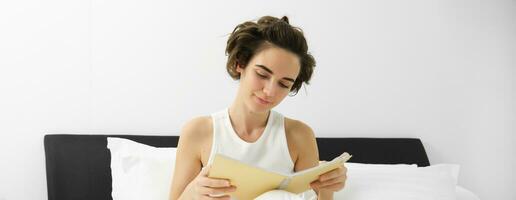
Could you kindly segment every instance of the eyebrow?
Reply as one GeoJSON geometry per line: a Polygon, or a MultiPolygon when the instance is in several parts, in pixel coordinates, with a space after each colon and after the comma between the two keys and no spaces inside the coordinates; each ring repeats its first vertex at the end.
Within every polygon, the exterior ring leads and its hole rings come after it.
{"type": "MultiPolygon", "coordinates": [[[[270,69],[263,65],[256,64],[256,66],[261,68],[265,70],[271,74],[275,74],[270,69]]],[[[287,77],[286,77],[281,78],[289,81],[294,82],[295,82],[295,80],[291,78],[287,77]]]]}

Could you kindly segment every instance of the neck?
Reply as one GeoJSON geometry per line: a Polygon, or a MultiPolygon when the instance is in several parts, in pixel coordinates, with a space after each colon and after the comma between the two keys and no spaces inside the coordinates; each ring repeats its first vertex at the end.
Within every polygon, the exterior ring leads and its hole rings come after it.
{"type": "Polygon", "coordinates": [[[233,103],[229,108],[229,113],[230,119],[234,129],[238,135],[244,136],[248,136],[256,134],[261,135],[262,131],[267,124],[268,119],[270,111],[266,112],[255,112],[249,109],[244,105],[243,101],[236,99],[233,103]]]}

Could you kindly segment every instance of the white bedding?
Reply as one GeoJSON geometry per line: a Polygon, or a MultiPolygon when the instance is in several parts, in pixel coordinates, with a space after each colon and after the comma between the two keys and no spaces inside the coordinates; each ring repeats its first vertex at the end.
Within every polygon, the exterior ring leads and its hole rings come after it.
{"type": "MultiPolygon", "coordinates": [[[[441,200],[445,199],[458,200],[481,200],[470,191],[456,184],[459,170],[458,166],[451,164],[439,164],[417,169],[417,165],[387,165],[369,164],[347,163],[348,177],[345,188],[334,195],[334,199],[359,200],[392,200],[441,200]],[[442,192],[441,198],[434,197],[442,192]]],[[[114,200],[168,199],[169,186],[172,176],[175,158],[175,148],[157,148],[120,138],[108,138],[108,147],[111,153],[111,168],[113,188],[112,195],[114,200]]],[[[282,190],[263,194],[264,199],[272,200],[276,199],[289,200],[298,200],[301,196],[283,192],[282,190]]],[[[317,199],[312,191],[304,193],[303,199],[317,199]]]]}
{"type": "Polygon", "coordinates": [[[457,200],[480,200],[474,193],[460,186],[456,186],[456,190],[457,200]]]}
{"type": "MultiPolygon", "coordinates": [[[[347,163],[348,173],[348,179],[344,189],[334,194],[334,199],[359,200],[479,200],[479,198],[470,191],[458,185],[459,166],[455,164],[439,164],[426,167],[418,167],[415,165],[385,165],[371,164],[347,163]]],[[[295,200],[302,200],[300,199],[312,200],[316,199],[315,192],[309,191],[297,196],[291,193],[280,191],[273,191],[264,194],[257,199],[261,200],[272,199],[295,200]]]]}
{"type": "MultiPolygon", "coordinates": [[[[306,200],[304,199],[315,200],[315,196],[305,197],[303,198],[294,194],[282,191],[275,190],[267,193],[263,194],[255,200],[306,200]]],[[[468,190],[460,186],[456,186],[456,188],[455,188],[457,200],[480,200],[475,194],[468,190]]]]}

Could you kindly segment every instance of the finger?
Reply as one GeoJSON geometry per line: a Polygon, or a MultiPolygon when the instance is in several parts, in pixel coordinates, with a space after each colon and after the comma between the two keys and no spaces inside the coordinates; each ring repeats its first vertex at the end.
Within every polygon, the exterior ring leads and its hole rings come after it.
{"type": "Polygon", "coordinates": [[[219,188],[224,187],[230,187],[230,181],[225,179],[219,179],[204,177],[200,177],[199,182],[198,182],[200,186],[205,187],[219,188]]]}
{"type": "Polygon", "coordinates": [[[236,187],[235,186],[232,186],[228,187],[217,188],[205,187],[201,187],[200,186],[199,191],[201,194],[214,195],[220,195],[236,191],[236,187]]]}
{"type": "Polygon", "coordinates": [[[201,196],[200,200],[229,200],[232,198],[228,195],[220,196],[212,196],[208,195],[204,195],[202,196],[201,196]]]}
{"type": "Polygon", "coordinates": [[[234,186],[230,186],[232,187],[216,188],[204,187],[200,187],[198,190],[200,194],[206,195],[210,195],[210,197],[218,197],[226,195],[226,193],[228,193],[236,191],[236,187],[234,186]]]}
{"type": "Polygon", "coordinates": [[[330,185],[318,188],[321,189],[333,191],[338,191],[344,188],[345,184],[344,182],[341,182],[337,183],[330,185]]]}
{"type": "Polygon", "coordinates": [[[317,183],[317,187],[320,188],[321,188],[338,183],[344,182],[346,180],[346,176],[344,175],[337,177],[332,179],[320,182],[317,183]]]}
{"type": "Polygon", "coordinates": [[[337,168],[328,172],[327,172],[320,176],[318,180],[322,182],[326,180],[332,179],[338,177],[338,176],[342,176],[344,173],[345,172],[343,167],[338,167],[340,168],[337,168]]]}
{"type": "Polygon", "coordinates": [[[320,182],[318,181],[312,181],[314,182],[310,183],[310,187],[314,189],[318,189],[320,184],[320,182]]]}

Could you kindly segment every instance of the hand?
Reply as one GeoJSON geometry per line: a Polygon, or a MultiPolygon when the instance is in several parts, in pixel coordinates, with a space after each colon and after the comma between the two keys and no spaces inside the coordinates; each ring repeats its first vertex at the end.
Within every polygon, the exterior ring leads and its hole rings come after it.
{"type": "Polygon", "coordinates": [[[206,200],[212,200],[210,199],[219,200],[230,200],[230,196],[225,193],[233,192],[236,190],[236,186],[231,186],[229,180],[221,179],[215,179],[207,177],[210,167],[209,166],[202,169],[195,179],[187,186],[188,193],[189,198],[185,198],[183,199],[206,200]]]}
{"type": "Polygon", "coordinates": [[[343,164],[338,168],[333,170],[325,173],[319,176],[319,180],[313,181],[310,185],[318,194],[321,192],[334,192],[339,191],[344,188],[347,177],[346,172],[347,174],[347,169],[343,164]]]}

